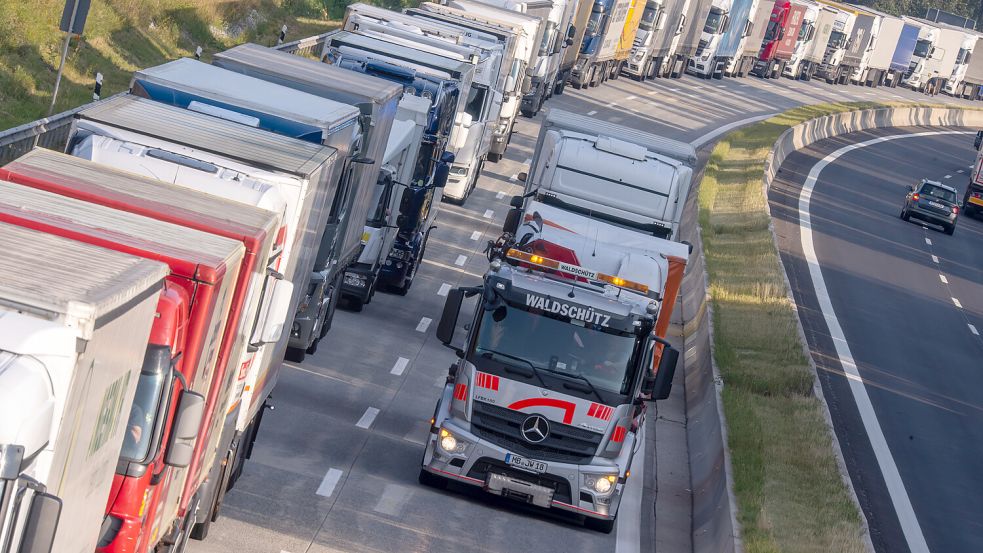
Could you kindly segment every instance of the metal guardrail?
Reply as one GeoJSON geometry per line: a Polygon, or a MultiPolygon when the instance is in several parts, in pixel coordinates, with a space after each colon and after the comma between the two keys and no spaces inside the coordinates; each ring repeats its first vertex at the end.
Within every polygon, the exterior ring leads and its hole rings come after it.
{"type": "MultiPolygon", "coordinates": [[[[0,132],[0,166],[10,162],[38,146],[58,151],[64,151],[67,145],[73,117],[77,113],[100,102],[91,102],[70,110],[25,124],[0,132]]],[[[274,48],[282,51],[302,56],[316,58],[320,56],[320,50],[327,33],[282,44],[274,48]]]]}

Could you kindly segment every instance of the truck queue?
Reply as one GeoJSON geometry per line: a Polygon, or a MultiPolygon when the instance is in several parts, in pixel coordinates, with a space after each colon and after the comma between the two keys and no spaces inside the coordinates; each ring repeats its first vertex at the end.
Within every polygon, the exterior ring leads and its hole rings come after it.
{"type": "MultiPolygon", "coordinates": [[[[78,110],[61,152],[36,148],[0,169],[0,238],[10,254],[0,260],[0,553],[182,552],[190,539],[204,539],[251,453],[283,359],[298,361],[317,351],[338,307],[360,312],[379,291],[409,294],[442,201],[466,203],[486,163],[497,163],[507,151],[518,115],[535,118],[565,86],[594,87],[623,75],[640,80],[681,76],[821,79],[841,85],[896,86],[977,99],[983,85],[983,56],[973,56],[981,34],[943,23],[892,15],[832,0],[449,0],[396,12],[358,3],[348,6],[342,29],[319,36],[316,60],[248,43],[217,54],[211,64],[185,58],[135,72],[128,92],[78,110]]],[[[696,161],[692,146],[576,114],[548,109],[520,195],[513,197],[501,237],[488,246],[488,269],[479,285],[451,290],[436,335],[458,355],[435,409],[418,478],[429,486],[454,480],[538,506],[576,512],[601,532],[611,532],[642,428],[646,402],[667,397],[678,355],[665,338],[690,248],[676,236],[696,161]],[[458,312],[467,297],[479,301],[464,344],[454,340],[458,312]]]]}

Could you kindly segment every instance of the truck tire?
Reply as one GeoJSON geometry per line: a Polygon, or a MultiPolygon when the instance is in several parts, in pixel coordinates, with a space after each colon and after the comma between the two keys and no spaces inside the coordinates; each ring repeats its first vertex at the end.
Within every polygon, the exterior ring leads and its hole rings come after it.
{"type": "Polygon", "coordinates": [[[442,490],[447,488],[448,481],[444,478],[435,475],[421,468],[418,477],[419,483],[428,487],[442,490]]]}
{"type": "Polygon", "coordinates": [[[300,363],[303,362],[306,354],[304,349],[290,347],[286,347],[286,351],[284,356],[285,360],[296,363],[300,363]]]}
{"type": "Polygon", "coordinates": [[[503,158],[502,154],[496,153],[488,153],[487,158],[487,160],[493,163],[497,163],[503,158]]]}
{"type": "Polygon", "coordinates": [[[347,304],[349,310],[355,312],[360,312],[363,310],[365,303],[361,298],[350,298],[346,300],[347,304]]]}
{"type": "Polygon", "coordinates": [[[554,94],[558,96],[563,94],[566,84],[566,79],[558,80],[558,81],[555,85],[554,90],[554,94]]]}
{"type": "Polygon", "coordinates": [[[320,338],[316,338],[311,344],[305,351],[305,354],[310,355],[314,355],[317,351],[319,343],[320,338]]]}
{"type": "Polygon", "coordinates": [[[613,530],[617,519],[606,520],[586,517],[584,523],[584,524],[587,529],[605,534],[610,534],[613,530]]]}

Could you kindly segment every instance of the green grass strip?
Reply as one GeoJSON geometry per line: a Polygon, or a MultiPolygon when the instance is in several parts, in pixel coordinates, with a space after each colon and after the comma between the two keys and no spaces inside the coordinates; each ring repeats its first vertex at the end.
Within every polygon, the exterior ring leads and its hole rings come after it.
{"type": "Polygon", "coordinates": [[[700,218],[713,310],[715,357],[724,382],[723,401],[728,430],[738,511],[747,553],[781,552],[864,553],[861,518],[840,475],[820,402],[812,393],[814,374],[805,358],[798,334],[795,308],[788,299],[780,261],[768,225],[767,200],[762,191],[763,164],[770,149],[787,128],[811,119],[840,112],[884,106],[871,103],[847,103],[800,107],[726,135],[713,149],[699,190],[700,218]]]}

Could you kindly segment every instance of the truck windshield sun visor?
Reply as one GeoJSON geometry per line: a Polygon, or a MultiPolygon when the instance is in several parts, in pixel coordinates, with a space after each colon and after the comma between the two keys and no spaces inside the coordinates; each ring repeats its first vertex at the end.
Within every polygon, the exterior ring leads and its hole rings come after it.
{"type": "MultiPolygon", "coordinates": [[[[474,357],[502,366],[506,373],[524,375],[531,379],[530,370],[548,381],[551,377],[570,380],[570,385],[560,384],[565,393],[577,392],[584,397],[617,395],[623,396],[629,392],[634,379],[633,362],[637,340],[634,334],[606,328],[600,324],[588,323],[580,318],[565,317],[548,309],[528,308],[502,302],[490,310],[484,310],[479,321],[479,327],[474,346],[474,357]]],[[[579,306],[585,318],[592,314],[579,306]]],[[[600,323],[606,315],[590,319],[600,323]]]]}

